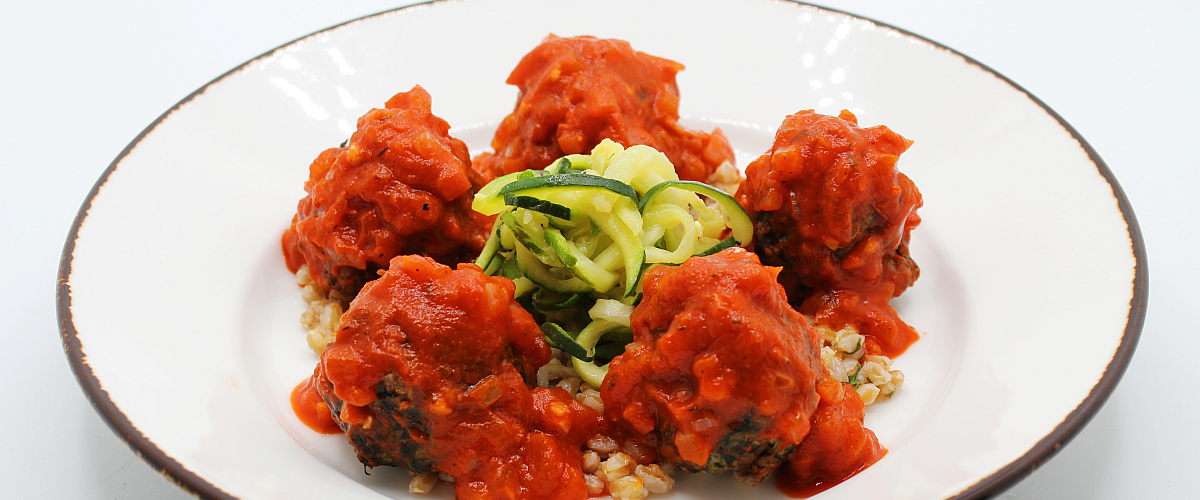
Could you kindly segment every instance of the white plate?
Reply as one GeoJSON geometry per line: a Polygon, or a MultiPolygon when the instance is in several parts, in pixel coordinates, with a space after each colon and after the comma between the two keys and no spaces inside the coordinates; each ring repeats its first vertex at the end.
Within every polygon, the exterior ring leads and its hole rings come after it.
{"type": "MultiPolygon", "coordinates": [[[[1106,166],[1071,127],[1015,84],[961,54],[893,27],[801,4],[761,0],[583,2],[479,0],[425,4],[354,21],[292,42],[215,79],[150,125],[110,166],[82,207],[64,251],[58,301],[64,344],[77,376],[97,409],[142,456],[190,490],[214,498],[351,498],[406,497],[407,475],[380,468],[367,477],[342,437],[317,435],[298,422],[288,406],[288,393],[316,364],[297,319],[304,306],[281,256],[279,236],[290,221],[312,158],[351,134],[357,117],[396,93],[422,84],[434,97],[434,109],[476,153],[486,148],[495,125],[511,110],[517,90],[503,83],[513,65],[548,33],[628,39],[636,49],[685,63],[679,81],[685,125],[726,130],[743,166],[770,144],[774,127],[788,114],[811,107],[827,114],[850,108],[865,126],[885,124],[916,142],[899,164],[924,193],[923,223],[913,234],[912,250],[923,276],[896,304],[905,319],[925,334],[896,364],[908,377],[897,398],[868,408],[867,423],[891,451],[878,463],[820,498],[916,499],[984,496],[1008,486],[1041,464],[1086,423],[1109,395],[1131,358],[1143,322],[1147,288],[1144,247],[1128,202],[1106,166]]],[[[698,475],[681,479],[673,498],[781,497],[770,483],[751,490],[726,477],[698,475]]],[[[450,488],[440,487],[435,497],[449,498],[450,488]]]]}

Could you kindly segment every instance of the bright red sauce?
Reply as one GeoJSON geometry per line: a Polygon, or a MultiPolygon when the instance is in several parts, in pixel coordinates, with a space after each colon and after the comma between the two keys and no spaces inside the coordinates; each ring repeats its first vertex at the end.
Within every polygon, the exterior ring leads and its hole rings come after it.
{"type": "Polygon", "coordinates": [[[878,461],[887,452],[879,443],[873,432],[863,426],[864,404],[852,386],[826,378],[816,386],[821,401],[812,416],[812,429],[788,462],[787,466],[779,469],[781,473],[776,483],[784,493],[794,497],[808,497],[838,484],[878,461]]]}
{"type": "Polygon", "coordinates": [[[685,67],[677,62],[633,51],[628,42],[590,37],[559,38],[551,35],[522,59],[506,82],[518,86],[520,97],[514,111],[500,124],[491,144],[496,153],[476,157],[474,167],[488,179],[522,170],[543,168],[565,154],[588,153],[606,137],[625,146],[642,144],[654,147],[670,159],[681,179],[704,181],[724,162],[734,160],[733,150],[719,128],[710,133],[690,130],[678,124],[679,93],[674,76],[685,67]]]}
{"type": "MultiPolygon", "coordinates": [[[[777,488],[786,495],[793,498],[809,498],[825,491],[851,478],[867,468],[873,464],[867,464],[843,477],[815,482],[804,482],[797,477],[790,467],[782,467],[777,470],[775,477],[775,483],[777,488]]],[[[887,453],[887,449],[883,449],[883,456],[887,453]]]]}
{"type": "Polygon", "coordinates": [[[294,412],[301,422],[316,432],[329,435],[334,434],[340,434],[342,430],[332,416],[329,407],[324,401],[319,393],[312,377],[308,377],[294,388],[290,397],[290,402],[294,412]]]}
{"type": "Polygon", "coordinates": [[[364,287],[342,318],[336,340],[325,350],[313,379],[318,391],[343,425],[363,464],[401,466],[416,471],[440,470],[456,477],[456,495],[462,499],[536,499],[587,498],[579,451],[585,440],[602,430],[602,416],[557,389],[530,389],[537,368],[549,361],[550,351],[532,317],[513,300],[513,282],[505,278],[485,276],[474,264],[461,264],[456,271],[423,256],[395,257],[384,275],[364,287]]]}
{"type": "MultiPolygon", "coordinates": [[[[327,348],[313,377],[298,385],[291,398],[294,411],[311,429],[328,434],[341,433],[341,421],[364,464],[402,466],[418,471],[437,470],[453,475],[458,499],[534,499],[587,498],[579,451],[588,437],[604,433],[648,452],[634,457],[645,463],[656,461],[659,452],[689,471],[712,470],[748,448],[719,446],[732,430],[750,432],[754,441],[781,440],[781,449],[795,447],[790,459],[778,469],[777,486],[791,496],[808,496],[839,483],[878,460],[886,451],[862,424],[864,405],[851,386],[825,379],[816,353],[819,345],[815,331],[791,308],[775,278],[780,269],[761,266],[753,254],[732,248],[711,257],[693,259],[678,267],[660,266],[646,276],[645,298],[632,317],[636,340],[612,364],[602,392],[608,404],[606,418],[557,389],[529,389],[527,368],[544,364],[549,353],[530,316],[513,301],[511,281],[484,275],[470,263],[454,271],[422,256],[397,257],[382,278],[367,285],[345,315],[337,340],[327,348]],[[404,398],[394,398],[396,377],[403,379],[404,398]],[[703,281],[709,284],[706,294],[692,293],[703,281]]],[[[762,481],[780,464],[777,460],[738,474],[746,482],[762,481]]]]}
{"type": "Polygon", "coordinates": [[[735,196],[755,221],[755,250],[766,264],[784,267],[780,277],[791,301],[802,313],[816,317],[818,323],[838,329],[852,324],[889,356],[899,355],[918,338],[916,332],[901,320],[887,303],[918,279],[919,269],[908,253],[909,232],[921,221],[916,211],[922,204],[920,193],[910,179],[895,168],[899,157],[912,143],[884,126],[860,128],[854,115],[846,110],[836,117],[816,114],[810,110],[787,116],[778,131],[771,149],[747,167],[747,178],[735,196]]]}
{"type": "Polygon", "coordinates": [[[897,313],[888,303],[890,295],[865,293],[852,290],[813,291],[800,306],[799,311],[816,319],[818,324],[839,328],[850,325],[868,337],[867,345],[869,354],[881,354],[894,358],[902,353],[920,337],[912,327],[900,319],[897,313]]]}
{"type": "MultiPolygon", "coordinates": [[[[779,269],[762,266],[755,255],[738,247],[707,257],[690,259],[679,266],[657,266],[645,274],[644,297],[631,318],[635,341],[626,347],[625,353],[612,361],[610,371],[601,388],[608,418],[639,435],[656,432],[662,437],[661,450],[666,458],[693,472],[699,470],[722,471],[724,462],[732,462],[755,446],[752,441],[778,441],[781,450],[800,443],[809,432],[810,416],[817,406],[816,383],[825,374],[819,360],[820,345],[817,334],[804,318],[790,307],[782,288],[775,282],[779,269]],[[742,444],[721,448],[720,443],[732,434],[747,437],[742,444]]],[[[753,483],[762,480],[771,471],[755,469],[742,480],[753,483]]]]}
{"type": "Polygon", "coordinates": [[[825,378],[818,335],[801,312],[830,327],[854,326],[867,337],[867,352],[898,356],[918,337],[887,303],[913,283],[920,270],[908,255],[909,231],[919,223],[920,192],[894,165],[911,142],[884,127],[860,128],[849,111],[836,118],[803,111],[785,119],[770,151],[751,164],[737,198],[755,219],[755,255],[735,248],[676,267],[658,266],[646,274],[643,299],[631,318],[635,340],[610,365],[610,374],[600,389],[607,406],[603,416],[557,389],[532,388],[536,371],[551,355],[534,318],[513,300],[513,281],[484,275],[474,264],[443,265],[472,259],[482,247],[490,222],[468,208],[475,189],[493,176],[545,165],[562,154],[585,153],[606,137],[628,146],[645,143],[667,154],[683,179],[704,180],[734,153],[721,132],[695,132],[678,126],[677,63],[633,51],[625,41],[551,37],[523,59],[508,80],[522,90],[516,109],[501,125],[492,143],[497,152],[480,156],[470,168],[465,145],[448,135],[448,124],[430,113],[430,96],[419,86],[364,116],[348,146],[327,150],[313,162],[297,216],[282,242],[290,270],[306,263],[320,287],[357,295],[311,378],[298,385],[290,397],[295,413],[307,426],[325,434],[345,433],[365,466],[401,466],[416,472],[442,471],[456,478],[455,495],[462,499],[586,499],[580,448],[598,433],[616,438],[644,464],[662,457],[690,471],[734,471],[742,481],[756,485],[778,468],[776,485],[789,496],[807,497],[840,483],[879,460],[887,452],[863,423],[863,403],[851,386],[825,378]]]}
{"type": "Polygon", "coordinates": [[[300,201],[291,227],[283,234],[282,245],[288,268],[294,272],[306,263],[313,280],[324,290],[334,289],[352,296],[396,255],[422,254],[449,265],[473,260],[482,248],[491,227],[491,219],[469,209],[474,192],[468,149],[462,141],[449,136],[449,124],[431,113],[431,96],[419,86],[391,98],[382,109],[372,109],[358,120],[358,128],[345,146],[326,150],[310,165],[310,177],[304,186],[308,194],[300,201]]]}

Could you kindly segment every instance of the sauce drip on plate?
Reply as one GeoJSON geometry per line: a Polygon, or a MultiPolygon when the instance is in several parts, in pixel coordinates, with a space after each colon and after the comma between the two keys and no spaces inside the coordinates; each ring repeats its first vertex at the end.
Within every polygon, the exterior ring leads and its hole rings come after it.
{"type": "Polygon", "coordinates": [[[290,402],[296,416],[309,428],[319,433],[328,435],[339,434],[343,431],[332,417],[329,407],[322,398],[312,377],[308,377],[295,387],[290,396],[290,402]]]}

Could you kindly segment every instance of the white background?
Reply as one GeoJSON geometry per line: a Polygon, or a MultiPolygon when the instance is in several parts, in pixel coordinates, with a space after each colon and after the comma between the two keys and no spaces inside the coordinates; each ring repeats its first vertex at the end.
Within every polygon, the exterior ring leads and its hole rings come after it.
{"type": "MultiPolygon", "coordinates": [[[[0,498],[190,498],[131,452],[94,411],[73,378],[59,341],[54,298],[59,255],[76,211],[103,170],[140,131],[179,100],[222,73],[277,46],[325,27],[408,3],[371,0],[316,1],[311,0],[40,2],[0,0],[0,307],[0,498]]],[[[1140,345],[1125,378],[1096,418],[1048,464],[999,497],[1007,499],[1065,498],[1072,499],[1195,498],[1200,489],[1200,413],[1197,409],[1196,373],[1200,373],[1200,307],[1196,191],[1200,183],[1200,28],[1200,3],[1188,0],[1143,2],[1022,0],[988,3],[945,0],[827,0],[824,5],[896,26],[954,48],[1012,79],[1053,108],[1080,132],[1112,169],[1137,213],[1149,256],[1151,301],[1140,345]]],[[[133,301],[128,320],[138,321],[133,301]]]]}

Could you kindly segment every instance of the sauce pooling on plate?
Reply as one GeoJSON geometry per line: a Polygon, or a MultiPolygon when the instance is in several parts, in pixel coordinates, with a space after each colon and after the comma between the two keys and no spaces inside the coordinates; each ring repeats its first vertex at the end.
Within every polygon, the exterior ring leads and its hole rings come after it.
{"type": "Polygon", "coordinates": [[[885,455],[887,450],[881,446],[873,432],[863,426],[864,406],[851,385],[825,378],[816,386],[820,402],[812,417],[812,428],[788,463],[787,467],[781,468],[776,483],[782,491],[790,496],[804,498],[817,494],[846,480],[877,461],[885,455]]]}
{"type": "Polygon", "coordinates": [[[339,434],[343,431],[331,414],[330,408],[325,402],[318,391],[316,381],[313,377],[307,377],[291,392],[290,403],[294,412],[301,422],[316,432],[328,435],[339,434]]]}

